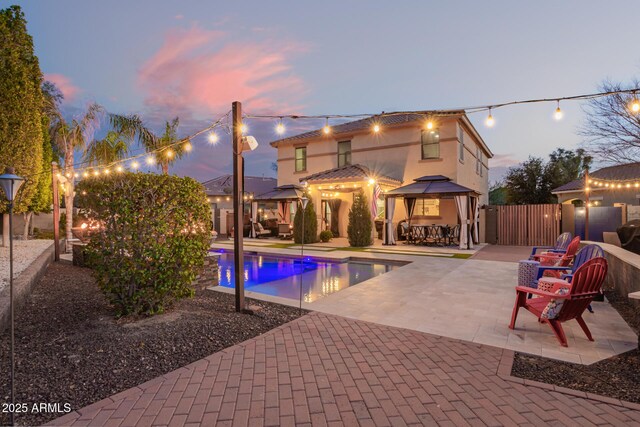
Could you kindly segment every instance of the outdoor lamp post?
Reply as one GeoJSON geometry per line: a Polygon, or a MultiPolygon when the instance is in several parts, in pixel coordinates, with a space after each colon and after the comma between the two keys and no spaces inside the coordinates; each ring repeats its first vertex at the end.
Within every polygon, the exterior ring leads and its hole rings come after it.
{"type": "Polygon", "coordinates": [[[13,235],[12,231],[13,223],[13,210],[14,200],[17,193],[24,180],[22,177],[15,175],[13,167],[7,167],[4,174],[0,175],[0,185],[9,203],[9,230],[3,230],[4,233],[9,233],[9,239],[10,243],[9,250],[9,275],[10,297],[10,356],[11,360],[10,373],[10,379],[11,391],[10,395],[12,407],[10,413],[10,423],[14,426],[15,394],[15,387],[14,382],[15,374],[14,370],[15,366],[15,349],[14,326],[14,308],[13,285],[13,235]]]}
{"type": "Polygon", "coordinates": [[[301,239],[301,261],[300,284],[300,299],[299,304],[300,314],[302,314],[302,309],[303,287],[303,280],[302,275],[304,271],[304,242],[305,226],[304,224],[306,207],[307,207],[309,199],[304,194],[300,199],[302,210],[302,216],[301,239]]]}

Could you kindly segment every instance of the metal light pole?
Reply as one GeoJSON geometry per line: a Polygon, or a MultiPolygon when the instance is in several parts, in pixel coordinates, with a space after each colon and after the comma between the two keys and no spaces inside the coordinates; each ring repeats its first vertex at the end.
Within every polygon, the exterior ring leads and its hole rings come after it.
{"type": "Polygon", "coordinates": [[[302,216],[301,239],[301,261],[300,284],[300,296],[299,305],[300,315],[302,315],[302,310],[303,288],[303,279],[302,275],[304,271],[304,244],[305,228],[304,224],[306,209],[309,200],[305,195],[300,199],[302,208],[302,216]]]}
{"type": "Polygon", "coordinates": [[[17,193],[24,180],[24,179],[16,175],[12,167],[7,167],[4,174],[0,176],[0,184],[9,203],[9,230],[4,230],[3,233],[9,233],[10,248],[9,253],[9,275],[10,297],[10,356],[11,360],[10,375],[11,392],[10,394],[12,407],[10,413],[10,423],[14,426],[15,394],[15,347],[14,324],[14,308],[13,285],[13,235],[12,231],[13,225],[13,210],[14,200],[17,193]]]}

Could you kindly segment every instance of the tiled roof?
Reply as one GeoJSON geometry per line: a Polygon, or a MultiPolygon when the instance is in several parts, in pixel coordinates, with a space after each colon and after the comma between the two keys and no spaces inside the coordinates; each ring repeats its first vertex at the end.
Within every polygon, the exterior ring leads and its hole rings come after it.
{"type": "Polygon", "coordinates": [[[364,180],[373,177],[378,180],[384,182],[401,184],[402,181],[388,176],[378,174],[372,171],[366,166],[355,164],[357,165],[348,165],[312,174],[300,179],[300,182],[337,181],[364,180]]]}
{"type": "MultiPolygon", "coordinates": [[[[331,135],[347,134],[370,129],[375,123],[380,125],[381,127],[397,125],[417,121],[425,121],[425,115],[416,113],[401,113],[379,116],[374,116],[338,125],[331,125],[331,135]]],[[[290,141],[303,140],[308,138],[325,137],[320,128],[312,131],[303,133],[296,135],[271,142],[270,145],[276,147],[281,143],[290,141]]],[[[464,110],[457,112],[446,112],[447,115],[455,116],[464,114],[464,110]]],[[[438,113],[441,117],[445,113],[438,113]]]]}
{"type": "MultiPolygon", "coordinates": [[[[246,176],[244,178],[244,191],[248,193],[259,194],[265,193],[274,189],[277,185],[277,181],[275,178],[246,176]]],[[[207,195],[226,195],[232,193],[233,183],[233,175],[228,174],[212,179],[203,183],[207,195]]]]}
{"type": "MultiPolygon", "coordinates": [[[[589,173],[589,178],[594,179],[607,180],[624,181],[640,180],[640,162],[634,162],[636,163],[631,163],[606,167],[589,173]]],[[[552,193],[566,191],[582,190],[584,184],[584,180],[578,179],[565,184],[552,190],[552,193]]]]}

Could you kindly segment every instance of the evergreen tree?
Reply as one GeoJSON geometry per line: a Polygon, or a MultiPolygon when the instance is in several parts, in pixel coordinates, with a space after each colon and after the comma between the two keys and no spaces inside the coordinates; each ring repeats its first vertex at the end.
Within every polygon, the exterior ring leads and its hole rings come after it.
{"type": "Polygon", "coordinates": [[[313,203],[310,197],[305,211],[300,207],[296,212],[294,220],[294,243],[302,243],[302,219],[304,214],[304,243],[315,243],[318,241],[317,224],[317,219],[313,203]]]}
{"type": "MultiPolygon", "coordinates": [[[[12,6],[0,11],[0,166],[3,173],[5,166],[13,166],[17,174],[27,178],[14,205],[15,212],[26,212],[32,204],[39,187],[39,178],[43,165],[43,147],[42,112],[44,101],[41,89],[42,75],[37,58],[34,53],[32,37],[27,33],[26,22],[20,6],[12,6]]],[[[3,194],[0,203],[0,211],[6,212],[7,206],[3,194]]]]}
{"type": "Polygon", "coordinates": [[[372,236],[372,221],[371,214],[366,197],[361,189],[354,198],[354,202],[349,212],[349,219],[347,233],[350,246],[355,247],[363,247],[373,245],[372,236]]]}

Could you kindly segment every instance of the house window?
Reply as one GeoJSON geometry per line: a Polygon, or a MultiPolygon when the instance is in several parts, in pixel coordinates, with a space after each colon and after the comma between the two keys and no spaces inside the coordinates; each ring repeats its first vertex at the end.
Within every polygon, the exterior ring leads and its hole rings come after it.
{"type": "Polygon", "coordinates": [[[464,142],[464,132],[463,128],[459,125],[458,131],[459,135],[458,140],[459,138],[459,159],[460,161],[464,161],[464,153],[465,149],[464,142]]]}
{"type": "Polygon", "coordinates": [[[476,173],[479,174],[481,173],[481,152],[479,147],[476,147],[476,173]]]}
{"type": "Polygon", "coordinates": [[[440,157],[439,132],[436,128],[433,130],[422,130],[421,136],[422,154],[422,159],[434,159],[440,157]]]}
{"type": "Polygon", "coordinates": [[[338,144],[338,167],[352,164],[351,163],[351,141],[339,141],[338,144]]]}
{"type": "Polygon", "coordinates": [[[295,171],[297,172],[302,171],[306,171],[306,156],[307,158],[306,151],[306,147],[299,147],[295,149],[295,171]]]}
{"type": "Polygon", "coordinates": [[[440,200],[438,199],[417,199],[413,215],[416,216],[440,216],[440,208],[439,210],[440,200]]]}

